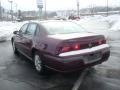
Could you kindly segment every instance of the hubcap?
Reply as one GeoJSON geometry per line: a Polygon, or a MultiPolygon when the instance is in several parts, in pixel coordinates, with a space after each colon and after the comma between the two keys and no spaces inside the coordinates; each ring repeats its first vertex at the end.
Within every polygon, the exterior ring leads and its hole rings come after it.
{"type": "Polygon", "coordinates": [[[35,55],[35,64],[36,70],[40,72],[41,70],[41,61],[39,56],[37,55],[35,55]]]}

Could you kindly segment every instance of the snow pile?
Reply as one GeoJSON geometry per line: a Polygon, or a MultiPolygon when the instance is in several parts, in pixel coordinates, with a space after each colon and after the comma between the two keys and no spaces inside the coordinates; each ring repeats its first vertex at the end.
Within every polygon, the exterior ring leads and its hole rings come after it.
{"type": "Polygon", "coordinates": [[[110,30],[112,30],[116,31],[120,30],[120,19],[118,19],[112,26],[110,30]]]}
{"type": "Polygon", "coordinates": [[[110,28],[108,29],[116,31],[120,30],[120,15],[116,14],[117,15],[111,15],[107,17],[105,17],[101,20],[106,21],[110,24],[110,28]]]}
{"type": "Polygon", "coordinates": [[[104,17],[100,20],[106,21],[112,25],[118,21],[119,21],[120,17],[120,15],[116,14],[117,15],[112,15],[105,17],[104,17]]]}
{"type": "Polygon", "coordinates": [[[95,19],[91,18],[93,19],[90,18],[88,19],[83,19],[79,21],[75,22],[78,24],[83,27],[83,28],[89,32],[100,34],[104,35],[107,39],[108,38],[108,34],[109,28],[110,26],[108,22],[99,20],[97,19],[95,19]]]}
{"type": "Polygon", "coordinates": [[[12,23],[14,22],[0,22],[0,41],[9,40],[13,34],[13,31],[19,30],[20,28],[24,23],[25,22],[20,23],[16,22],[12,23]]]}
{"type": "Polygon", "coordinates": [[[75,21],[76,23],[83,27],[89,32],[91,32],[104,35],[108,40],[119,40],[120,38],[120,18],[119,20],[120,16],[120,15],[113,15],[106,17],[101,17],[103,16],[99,17],[101,16],[97,17],[96,16],[94,17],[90,17],[84,18],[79,21],[75,21]]]}
{"type": "Polygon", "coordinates": [[[102,21],[94,19],[90,20],[91,19],[84,19],[77,22],[77,23],[83,27],[87,30],[91,32],[92,31],[93,32],[97,30],[102,30],[100,31],[104,30],[108,30],[110,26],[108,22],[104,21],[102,21]]]}

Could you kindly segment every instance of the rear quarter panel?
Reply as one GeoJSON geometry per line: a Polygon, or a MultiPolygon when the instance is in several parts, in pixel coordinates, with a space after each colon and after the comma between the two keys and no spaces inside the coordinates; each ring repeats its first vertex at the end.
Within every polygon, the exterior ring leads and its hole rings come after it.
{"type": "Polygon", "coordinates": [[[55,55],[57,46],[62,42],[62,40],[51,38],[46,35],[47,36],[40,36],[36,37],[35,42],[35,48],[40,51],[40,53],[44,54],[44,53],[48,54],[55,55]]]}

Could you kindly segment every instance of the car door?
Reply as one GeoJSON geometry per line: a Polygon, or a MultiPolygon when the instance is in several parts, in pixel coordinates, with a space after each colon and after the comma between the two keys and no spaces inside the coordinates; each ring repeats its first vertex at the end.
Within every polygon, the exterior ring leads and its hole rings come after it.
{"type": "Polygon", "coordinates": [[[28,26],[28,22],[27,24],[25,24],[20,28],[19,32],[20,33],[16,35],[15,40],[16,47],[20,50],[18,51],[23,51],[22,46],[23,48],[22,44],[23,46],[23,37],[26,32],[28,26]]]}
{"type": "Polygon", "coordinates": [[[22,45],[23,43],[22,47],[23,45],[23,50],[24,54],[25,54],[29,57],[31,57],[31,51],[33,43],[33,38],[34,38],[37,27],[37,24],[35,23],[30,23],[28,26],[28,27],[25,34],[23,35],[23,39],[22,43],[23,41],[22,45]]]}

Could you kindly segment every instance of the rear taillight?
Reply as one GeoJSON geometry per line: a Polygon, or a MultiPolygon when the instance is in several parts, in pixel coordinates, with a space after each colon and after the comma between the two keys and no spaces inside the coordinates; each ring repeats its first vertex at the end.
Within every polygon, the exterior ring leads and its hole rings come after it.
{"type": "Polygon", "coordinates": [[[102,44],[102,40],[99,40],[98,43],[100,46],[102,44]]]}
{"type": "Polygon", "coordinates": [[[74,44],[70,45],[64,46],[60,49],[60,53],[68,52],[71,51],[80,50],[80,44],[74,44]]]}
{"type": "Polygon", "coordinates": [[[62,46],[61,52],[67,52],[71,50],[71,47],[69,46],[64,46],[63,48],[62,46]]]}
{"type": "Polygon", "coordinates": [[[106,40],[104,38],[103,40],[99,40],[98,43],[99,45],[104,44],[106,44],[106,40]]]}
{"type": "Polygon", "coordinates": [[[106,44],[106,40],[105,39],[101,41],[103,42],[101,43],[106,44]]]}
{"type": "Polygon", "coordinates": [[[80,44],[76,44],[73,46],[73,50],[80,50],[80,44]]]}

